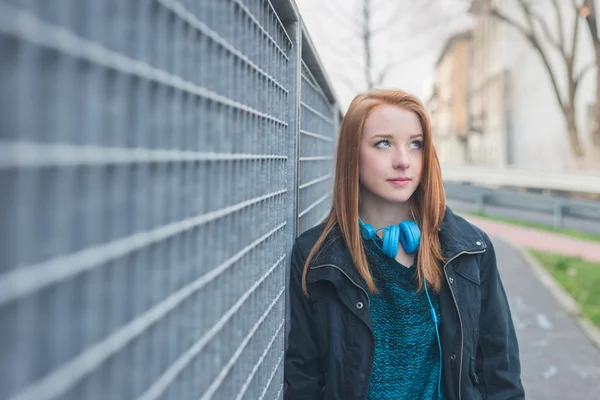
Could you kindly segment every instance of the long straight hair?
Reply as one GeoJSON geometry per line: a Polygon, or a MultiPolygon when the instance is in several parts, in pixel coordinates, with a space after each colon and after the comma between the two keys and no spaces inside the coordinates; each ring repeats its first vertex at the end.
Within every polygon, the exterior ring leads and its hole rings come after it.
{"type": "Polygon", "coordinates": [[[342,121],[338,139],[332,205],[331,209],[326,219],[324,230],[311,250],[305,262],[302,279],[302,291],[308,296],[306,278],[311,261],[333,228],[338,227],[350,253],[355,267],[362,277],[371,293],[376,293],[377,289],[368,264],[359,229],[359,153],[364,123],[371,111],[378,106],[393,105],[415,113],[420,121],[423,133],[423,164],[420,184],[409,200],[409,205],[421,231],[421,239],[418,251],[417,274],[419,291],[423,288],[424,278],[435,291],[440,292],[443,274],[440,264],[443,258],[438,235],[446,207],[446,200],[439,161],[433,145],[430,120],[422,102],[415,96],[400,90],[386,90],[376,89],[356,96],[349,107],[342,121]]]}

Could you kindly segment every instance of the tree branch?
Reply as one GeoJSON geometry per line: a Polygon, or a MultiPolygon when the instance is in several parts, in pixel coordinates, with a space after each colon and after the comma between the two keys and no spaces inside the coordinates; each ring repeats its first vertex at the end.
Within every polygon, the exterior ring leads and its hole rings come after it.
{"type": "Polygon", "coordinates": [[[573,81],[576,88],[587,72],[591,71],[595,66],[596,68],[596,64],[595,62],[591,62],[588,64],[580,70],[578,74],[574,77],[573,81]]]}
{"type": "MultiPolygon", "coordinates": [[[[537,40],[534,21],[536,21],[540,26],[546,38],[560,53],[567,64],[568,62],[568,55],[563,42],[557,41],[553,36],[546,21],[538,14],[534,12],[531,5],[525,0],[518,0],[519,3],[528,23],[530,30],[537,40]]],[[[561,32],[563,29],[562,25],[558,27],[561,32]]],[[[560,23],[562,24],[562,17],[560,17],[560,23]]],[[[558,13],[560,9],[556,9],[558,13]]]]}
{"type": "Polygon", "coordinates": [[[371,25],[371,11],[370,7],[371,3],[371,0],[363,0],[362,6],[362,16],[363,24],[362,26],[363,30],[362,32],[364,56],[365,67],[364,71],[365,81],[367,85],[367,89],[370,90],[374,87],[372,72],[372,58],[371,25]]]}
{"type": "MultiPolygon", "coordinates": [[[[493,10],[492,15],[518,30],[529,42],[540,56],[548,74],[556,97],[566,121],[568,129],[568,136],[571,147],[576,157],[582,157],[583,151],[578,135],[575,97],[579,82],[585,71],[581,71],[579,75],[574,74],[574,64],[576,53],[579,17],[576,0],[571,1],[576,10],[573,31],[572,42],[569,49],[564,41],[564,29],[562,17],[558,15],[559,11],[558,1],[552,0],[557,14],[557,20],[559,24],[559,50],[565,62],[567,83],[567,92],[562,97],[555,71],[550,63],[549,56],[537,35],[534,22],[540,23],[541,18],[536,17],[531,4],[526,0],[517,0],[527,20],[527,26],[518,23],[514,20],[502,14],[497,10],[493,10]]],[[[542,30],[546,30],[546,37],[550,31],[545,24],[541,24],[542,30]]]]}
{"type": "Polygon", "coordinates": [[[535,41],[534,33],[530,31],[525,27],[520,24],[511,18],[501,13],[494,7],[489,10],[490,15],[502,21],[516,29],[532,44],[535,45],[532,41],[535,41]]]}
{"type": "Polygon", "coordinates": [[[574,63],[575,58],[576,54],[576,48],[578,39],[579,29],[579,23],[580,19],[579,12],[579,8],[576,3],[576,0],[572,0],[572,4],[575,12],[575,18],[573,32],[573,36],[570,51],[570,57],[571,63],[574,63]]]}
{"type": "MultiPolygon", "coordinates": [[[[548,41],[562,53],[566,55],[562,33],[558,40],[554,38],[548,25],[547,21],[542,18],[539,14],[530,9],[531,16],[532,16],[541,28],[544,35],[548,41]]],[[[561,30],[562,32],[562,28],[558,28],[561,30]]]]}
{"type": "Polygon", "coordinates": [[[593,42],[596,46],[600,46],[599,32],[598,31],[596,16],[595,4],[594,0],[585,0],[583,4],[584,7],[587,7],[589,14],[585,18],[592,37],[593,42]]]}
{"type": "MultiPolygon", "coordinates": [[[[523,26],[511,18],[500,12],[494,7],[489,12],[491,16],[493,16],[518,30],[533,47],[538,53],[542,59],[542,61],[550,77],[551,83],[557,99],[562,110],[566,110],[565,104],[559,88],[555,74],[547,57],[540,44],[534,31],[523,26]]],[[[531,16],[529,16],[530,28],[533,22],[531,16]]],[[[527,8],[527,5],[521,0],[519,2],[527,8]]]]}
{"type": "Polygon", "coordinates": [[[558,0],[552,0],[553,6],[554,4],[554,9],[556,14],[556,18],[559,36],[558,42],[560,43],[560,47],[564,50],[565,42],[565,35],[563,22],[562,18],[562,14],[558,3],[558,0]]]}

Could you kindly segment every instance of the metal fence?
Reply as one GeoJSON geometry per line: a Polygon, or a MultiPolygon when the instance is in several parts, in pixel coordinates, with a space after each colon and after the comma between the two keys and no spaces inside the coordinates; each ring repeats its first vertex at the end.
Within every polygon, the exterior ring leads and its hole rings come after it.
{"type": "Polygon", "coordinates": [[[600,201],[586,200],[525,192],[508,188],[491,188],[467,184],[461,184],[449,182],[445,182],[446,195],[450,205],[458,210],[482,213],[498,217],[550,226],[559,229],[571,229],[592,234],[600,234],[600,201]]]}
{"type": "Polygon", "coordinates": [[[338,115],[337,110],[330,102],[304,61],[302,61],[301,77],[302,81],[301,89],[299,177],[300,181],[298,198],[299,204],[299,210],[298,233],[302,233],[325,218],[330,208],[332,188],[334,144],[336,140],[338,115]]]}
{"type": "Polygon", "coordinates": [[[51,399],[281,399],[285,329],[285,289],[289,252],[294,236],[320,221],[330,206],[332,158],[338,120],[334,97],[293,2],[286,0],[151,0],[0,1],[0,289],[0,399],[38,400],[51,399]]]}

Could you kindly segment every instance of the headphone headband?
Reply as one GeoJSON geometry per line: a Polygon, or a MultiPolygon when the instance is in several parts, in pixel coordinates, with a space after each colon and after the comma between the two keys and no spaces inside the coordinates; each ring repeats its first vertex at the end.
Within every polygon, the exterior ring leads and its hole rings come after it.
{"type": "Polygon", "coordinates": [[[359,217],[359,221],[361,236],[366,240],[373,239],[377,232],[382,229],[384,230],[382,252],[387,256],[391,258],[395,258],[398,251],[398,244],[400,243],[406,253],[411,254],[415,253],[418,249],[420,241],[421,233],[417,223],[414,221],[408,220],[404,221],[398,225],[394,225],[376,230],[369,224],[364,224],[359,217]]]}

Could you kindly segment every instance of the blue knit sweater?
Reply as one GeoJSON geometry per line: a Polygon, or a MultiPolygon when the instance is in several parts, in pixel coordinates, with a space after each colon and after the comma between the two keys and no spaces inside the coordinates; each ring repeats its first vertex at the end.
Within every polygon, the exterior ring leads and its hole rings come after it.
{"type": "MultiPolygon", "coordinates": [[[[369,299],[375,337],[375,354],[368,396],[368,400],[400,400],[431,399],[438,400],[438,383],[440,367],[438,342],[428,300],[424,291],[417,292],[416,266],[406,267],[384,255],[371,239],[366,244],[367,255],[379,292],[369,299]]],[[[428,291],[439,320],[439,297],[433,290],[428,291]]],[[[377,238],[379,246],[383,246],[381,240],[377,238]]]]}

